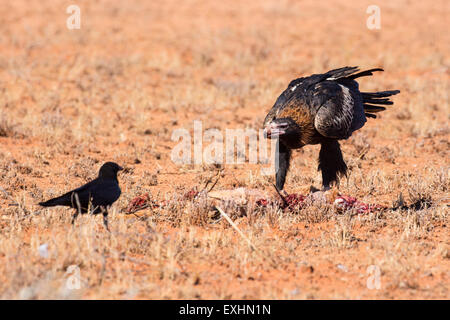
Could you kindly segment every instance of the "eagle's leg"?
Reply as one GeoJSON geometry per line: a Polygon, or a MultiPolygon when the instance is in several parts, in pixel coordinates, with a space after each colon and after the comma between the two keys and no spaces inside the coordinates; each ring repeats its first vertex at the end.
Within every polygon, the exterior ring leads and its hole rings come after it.
{"type": "Polygon", "coordinates": [[[340,175],[346,175],[347,167],[343,159],[342,153],[338,141],[329,139],[331,140],[326,140],[321,143],[321,147],[319,155],[319,165],[318,169],[322,171],[322,181],[323,189],[326,190],[330,189],[330,184],[334,182],[337,183],[340,175]]]}
{"type": "Polygon", "coordinates": [[[276,170],[276,186],[280,191],[283,190],[286,178],[286,175],[289,168],[291,155],[291,150],[281,142],[279,140],[278,143],[278,153],[276,156],[278,157],[276,163],[277,163],[276,170]]]}

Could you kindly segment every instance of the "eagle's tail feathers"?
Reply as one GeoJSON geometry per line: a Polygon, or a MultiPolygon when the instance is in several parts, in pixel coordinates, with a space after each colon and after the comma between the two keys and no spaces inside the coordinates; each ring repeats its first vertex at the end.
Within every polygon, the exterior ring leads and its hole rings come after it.
{"type": "Polygon", "coordinates": [[[376,92],[372,93],[364,92],[361,93],[363,101],[364,110],[367,117],[376,118],[376,116],[372,114],[378,112],[383,111],[387,108],[379,105],[392,105],[393,103],[388,97],[399,93],[399,90],[391,90],[389,91],[376,92]]]}
{"type": "Polygon", "coordinates": [[[379,98],[388,97],[400,93],[400,91],[398,90],[388,90],[390,91],[372,92],[374,93],[363,92],[361,93],[364,100],[365,99],[369,98],[371,99],[375,99],[379,98]]]}
{"type": "Polygon", "coordinates": [[[380,112],[386,110],[386,108],[384,107],[376,106],[374,105],[364,104],[364,110],[365,112],[374,113],[380,112]]]}

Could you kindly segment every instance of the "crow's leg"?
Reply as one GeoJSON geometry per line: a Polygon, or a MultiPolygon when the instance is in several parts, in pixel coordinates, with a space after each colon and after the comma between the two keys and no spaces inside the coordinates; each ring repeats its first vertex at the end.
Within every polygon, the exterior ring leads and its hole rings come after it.
{"type": "Polygon", "coordinates": [[[103,223],[107,231],[110,232],[110,230],[108,224],[108,213],[107,208],[102,208],[103,219],[103,223]]]}
{"type": "Polygon", "coordinates": [[[322,171],[322,179],[323,189],[326,190],[330,189],[330,184],[334,182],[338,182],[340,175],[346,175],[347,167],[343,159],[342,153],[339,144],[337,140],[326,140],[321,143],[321,147],[319,155],[319,165],[318,169],[322,171]]]}
{"type": "Polygon", "coordinates": [[[74,225],[75,221],[79,214],[79,210],[76,210],[72,217],[71,224],[74,225]]]}
{"type": "Polygon", "coordinates": [[[284,187],[285,182],[288,169],[289,169],[291,154],[291,150],[280,141],[277,142],[278,146],[278,152],[276,155],[277,159],[276,160],[276,186],[278,190],[282,191],[284,187]]]}

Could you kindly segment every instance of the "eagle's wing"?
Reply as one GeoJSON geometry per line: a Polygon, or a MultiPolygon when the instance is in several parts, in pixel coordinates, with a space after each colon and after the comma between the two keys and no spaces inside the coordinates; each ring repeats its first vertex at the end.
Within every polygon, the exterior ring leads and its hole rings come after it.
{"type": "Polygon", "coordinates": [[[297,102],[306,102],[312,115],[316,113],[314,125],[317,131],[325,137],[340,139],[346,139],[356,130],[362,127],[366,121],[363,101],[363,97],[358,88],[358,83],[354,80],[360,77],[372,75],[376,71],[383,71],[382,69],[376,68],[359,72],[359,67],[345,67],[334,69],[322,74],[314,74],[308,77],[299,78],[292,81],[284,92],[280,95],[272,108],[267,115],[264,121],[264,127],[277,117],[284,108],[295,107],[297,102]]]}
{"type": "Polygon", "coordinates": [[[355,81],[350,81],[353,83],[341,83],[331,80],[326,80],[315,85],[312,91],[311,105],[315,106],[317,112],[314,121],[314,125],[317,131],[322,135],[329,138],[342,139],[346,139],[356,130],[362,127],[366,121],[362,101],[361,95],[358,89],[355,81]]]}
{"type": "Polygon", "coordinates": [[[307,92],[323,81],[330,80],[336,80],[345,78],[350,76],[359,70],[358,67],[344,67],[342,68],[334,69],[322,74],[315,74],[308,77],[302,77],[292,80],[287,87],[277,99],[273,107],[269,111],[264,121],[264,126],[265,126],[278,116],[281,110],[288,105],[292,105],[292,100],[303,100],[307,94],[307,92]]]}

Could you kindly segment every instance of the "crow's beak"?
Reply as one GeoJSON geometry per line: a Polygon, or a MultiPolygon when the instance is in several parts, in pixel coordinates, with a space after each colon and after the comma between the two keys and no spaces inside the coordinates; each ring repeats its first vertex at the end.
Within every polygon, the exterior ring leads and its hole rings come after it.
{"type": "Polygon", "coordinates": [[[120,171],[125,169],[124,168],[120,166],[118,166],[118,170],[120,171]]]}

